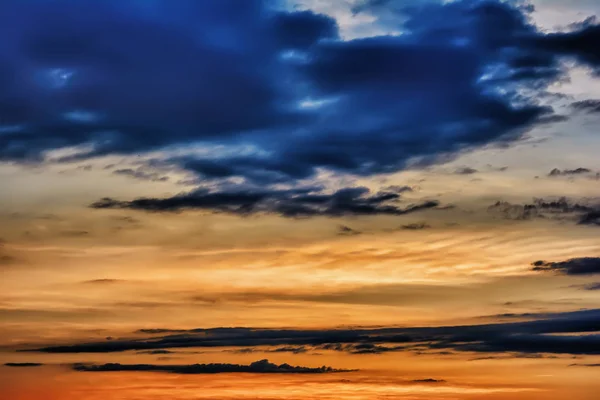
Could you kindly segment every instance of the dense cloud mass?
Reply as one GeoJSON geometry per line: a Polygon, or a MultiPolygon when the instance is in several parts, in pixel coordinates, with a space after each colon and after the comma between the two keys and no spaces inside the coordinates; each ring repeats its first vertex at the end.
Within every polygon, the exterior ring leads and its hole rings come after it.
{"type": "Polygon", "coordinates": [[[175,365],[137,364],[129,365],[116,363],[100,364],[93,364],[79,363],[73,365],[73,369],[77,371],[92,372],[108,372],[131,371],[166,372],[181,374],[204,374],[227,373],[295,373],[312,374],[342,372],[348,372],[349,370],[336,369],[326,366],[315,368],[296,366],[285,364],[278,365],[270,362],[265,359],[246,365],[218,363],[205,364],[175,365]]]}
{"type": "Polygon", "coordinates": [[[328,216],[332,217],[350,215],[401,215],[434,208],[440,204],[436,201],[428,201],[403,207],[398,204],[401,196],[397,191],[387,191],[371,194],[369,189],[363,187],[341,189],[331,194],[324,194],[317,188],[281,190],[268,190],[220,191],[199,190],[167,198],[142,198],[131,201],[120,201],[110,198],[106,198],[92,204],[91,208],[102,209],[128,209],[161,212],[174,212],[188,209],[209,210],[245,215],[261,212],[278,214],[287,217],[328,216]]]}
{"type": "Polygon", "coordinates": [[[52,353],[98,353],[171,348],[218,348],[227,347],[256,348],[260,346],[306,346],[315,349],[341,351],[357,354],[375,354],[393,351],[411,351],[415,352],[448,351],[535,354],[539,353],[586,355],[600,355],[600,309],[553,314],[541,319],[531,321],[478,325],[404,328],[307,330],[237,328],[225,328],[182,330],[157,329],[143,331],[148,337],[143,339],[119,340],[44,347],[28,351],[52,353]]]}
{"type": "MultiPolygon", "coordinates": [[[[0,160],[26,161],[43,160],[45,151],[76,146],[80,149],[70,159],[110,154],[137,154],[166,147],[197,143],[247,149],[204,157],[182,156],[163,160],[207,179],[241,178],[252,184],[291,182],[313,176],[319,168],[364,175],[400,170],[415,157],[428,164],[468,149],[493,143],[506,143],[520,138],[525,131],[552,116],[553,111],[518,93],[523,88],[540,90],[563,76],[562,57],[567,57],[594,69],[600,68],[597,45],[600,25],[586,24],[571,32],[544,34],[529,22],[530,7],[519,2],[492,0],[463,0],[452,2],[429,2],[414,8],[390,1],[367,2],[355,12],[378,13],[393,2],[398,15],[385,20],[403,35],[341,40],[335,19],[308,11],[284,11],[273,7],[273,2],[256,0],[224,0],[216,2],[111,0],[82,4],[76,0],[5,2],[0,7],[0,32],[5,39],[0,47],[0,160]]],[[[123,171],[126,175],[153,180],[158,177],[123,171]]]]}

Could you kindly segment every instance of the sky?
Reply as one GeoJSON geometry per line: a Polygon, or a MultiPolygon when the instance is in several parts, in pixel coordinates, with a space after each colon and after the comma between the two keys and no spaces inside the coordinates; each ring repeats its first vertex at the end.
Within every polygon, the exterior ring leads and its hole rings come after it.
{"type": "Polygon", "coordinates": [[[600,390],[600,135],[600,2],[593,0],[88,0],[9,0],[0,2],[0,174],[0,400],[180,400],[203,399],[594,400],[600,390]]]}

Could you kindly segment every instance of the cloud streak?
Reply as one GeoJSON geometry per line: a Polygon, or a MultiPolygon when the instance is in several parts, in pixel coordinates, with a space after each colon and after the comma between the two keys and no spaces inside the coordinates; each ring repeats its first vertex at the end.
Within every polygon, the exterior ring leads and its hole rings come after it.
{"type": "Polygon", "coordinates": [[[421,203],[401,207],[398,203],[401,197],[399,193],[389,191],[372,194],[368,188],[363,187],[343,188],[329,195],[313,189],[267,190],[220,191],[200,190],[182,194],[167,198],[142,198],[130,201],[121,201],[109,198],[105,198],[91,204],[90,208],[101,209],[127,209],[156,212],[176,212],[184,210],[205,210],[244,215],[259,213],[267,213],[276,214],[286,217],[307,217],[320,216],[337,217],[351,215],[403,215],[437,207],[439,202],[432,200],[421,203]]]}
{"type": "Polygon", "coordinates": [[[12,362],[14,363],[6,363],[3,365],[9,367],[22,368],[39,367],[45,365],[42,363],[35,363],[31,362],[21,363],[16,363],[12,362]]]}
{"type": "Polygon", "coordinates": [[[353,370],[337,369],[325,366],[314,368],[308,367],[294,366],[287,364],[274,364],[264,359],[247,365],[220,363],[181,365],[132,364],[130,365],[117,363],[95,364],[77,363],[72,366],[73,370],[83,372],[114,372],[133,371],[156,372],[165,372],[179,374],[206,374],[229,373],[253,373],[268,374],[272,373],[281,374],[318,374],[342,372],[350,372],[353,370]]]}
{"type": "Polygon", "coordinates": [[[149,337],[144,339],[118,340],[43,347],[26,351],[53,353],[106,353],[139,350],[186,348],[217,348],[228,347],[255,348],[259,346],[308,346],[313,348],[363,354],[369,354],[393,351],[410,351],[423,352],[444,350],[481,353],[512,353],[535,354],[540,353],[557,354],[590,355],[600,354],[600,310],[591,310],[553,314],[541,319],[532,321],[476,325],[409,328],[306,330],[237,328],[220,328],[171,331],[167,329],[143,330],[149,337]],[[590,335],[579,335],[582,333],[594,333],[590,335]]]}

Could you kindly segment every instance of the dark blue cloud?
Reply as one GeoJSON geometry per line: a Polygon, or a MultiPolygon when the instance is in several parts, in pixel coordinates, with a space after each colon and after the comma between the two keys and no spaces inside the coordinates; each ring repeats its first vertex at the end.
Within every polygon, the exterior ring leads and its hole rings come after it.
{"type": "Polygon", "coordinates": [[[548,51],[569,56],[578,61],[592,68],[596,74],[600,74],[600,51],[598,44],[600,41],[600,25],[590,20],[590,22],[576,26],[576,30],[566,33],[555,33],[544,36],[538,39],[538,45],[542,48],[548,51]]]}
{"type": "Polygon", "coordinates": [[[158,329],[137,332],[151,335],[145,338],[69,344],[39,348],[31,351],[51,353],[96,353],[173,348],[237,347],[251,349],[261,346],[303,346],[311,348],[341,351],[359,354],[370,354],[394,351],[409,351],[422,352],[443,350],[468,352],[536,354],[544,353],[553,354],[600,355],[600,309],[551,314],[532,321],[474,325],[406,328],[388,327],[373,329],[294,330],[288,329],[230,328],[180,330],[158,329]]]}
{"type": "Polygon", "coordinates": [[[308,12],[294,15],[270,11],[258,0],[232,0],[201,2],[187,0],[147,2],[109,0],[96,2],[30,0],[0,4],[1,34],[8,39],[0,47],[0,70],[5,71],[0,99],[0,114],[3,124],[14,126],[17,132],[1,136],[0,153],[3,158],[35,157],[42,150],[64,146],[94,143],[92,154],[145,151],[152,148],[210,138],[223,139],[230,135],[257,129],[267,129],[288,124],[301,116],[293,107],[289,84],[283,82],[282,50],[308,46],[316,40],[336,36],[335,22],[308,12]]]}
{"type": "Polygon", "coordinates": [[[192,209],[216,211],[244,215],[259,213],[269,213],[276,214],[286,217],[300,217],[327,216],[331,217],[365,215],[403,215],[437,207],[439,202],[432,200],[403,207],[398,204],[401,197],[399,193],[391,191],[385,191],[372,194],[368,188],[362,187],[355,187],[342,189],[330,194],[325,194],[317,188],[278,190],[266,190],[254,189],[230,191],[211,191],[203,189],[166,198],[141,198],[130,201],[121,201],[110,198],[105,198],[93,203],[91,207],[97,209],[128,209],[157,212],[175,212],[192,209]]]}
{"type": "Polygon", "coordinates": [[[130,154],[195,143],[250,146],[257,152],[223,156],[174,158],[166,161],[197,174],[199,178],[218,180],[240,177],[253,184],[291,183],[313,176],[318,168],[364,175],[400,170],[415,156],[429,164],[478,146],[517,140],[524,132],[552,115],[552,110],[518,94],[521,87],[543,89],[563,74],[559,61],[564,55],[595,68],[600,64],[595,42],[599,27],[588,23],[569,33],[542,34],[528,21],[532,8],[517,2],[493,0],[463,0],[447,3],[433,1],[418,7],[401,7],[394,1],[367,2],[361,9],[386,10],[387,19],[379,21],[402,31],[402,35],[344,41],[339,38],[336,20],[307,11],[282,11],[273,7],[276,2],[255,0],[183,1],[155,1],[111,0],[96,2],[28,0],[0,3],[0,33],[5,39],[0,46],[0,160],[41,160],[45,151],[70,146],[88,146],[77,158],[108,154],[130,154]]]}

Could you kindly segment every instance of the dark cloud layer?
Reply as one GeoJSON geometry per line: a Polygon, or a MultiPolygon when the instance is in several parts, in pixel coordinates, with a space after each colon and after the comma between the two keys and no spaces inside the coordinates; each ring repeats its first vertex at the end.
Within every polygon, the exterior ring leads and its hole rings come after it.
{"type": "Polygon", "coordinates": [[[362,187],[340,189],[332,194],[325,194],[320,191],[311,188],[286,190],[250,189],[242,191],[219,191],[199,190],[166,198],[142,198],[130,201],[122,201],[106,198],[92,204],[91,208],[102,209],[128,209],[158,212],[173,212],[192,209],[217,211],[245,215],[262,212],[276,214],[288,217],[328,216],[333,217],[349,215],[403,215],[427,209],[435,208],[440,204],[436,201],[428,201],[403,207],[398,203],[401,197],[399,193],[389,191],[372,194],[369,189],[362,187]]]}
{"type": "Polygon", "coordinates": [[[534,271],[551,272],[567,275],[587,275],[600,274],[600,258],[590,257],[586,257],[584,258],[576,258],[565,261],[557,262],[537,261],[532,264],[534,271]]]}
{"type": "Polygon", "coordinates": [[[351,370],[336,369],[326,366],[316,368],[293,366],[286,364],[277,365],[265,359],[247,365],[216,363],[207,364],[173,365],[139,364],[128,365],[116,363],[100,364],[91,364],[79,363],[73,365],[73,369],[77,371],[92,372],[109,372],[132,371],[167,372],[181,374],[204,374],[227,373],[292,373],[313,374],[343,372],[348,372],[351,370]]]}
{"type": "MultiPolygon", "coordinates": [[[[598,25],[586,24],[571,32],[543,34],[528,21],[531,8],[517,2],[493,0],[464,0],[426,4],[418,8],[399,7],[402,14],[381,22],[391,24],[404,35],[340,41],[335,19],[307,11],[284,12],[270,8],[271,2],[257,0],[183,1],[155,1],[111,0],[96,2],[30,0],[23,2],[3,2],[0,6],[0,32],[5,39],[0,47],[0,160],[42,160],[44,151],[78,145],[83,150],[71,159],[108,154],[137,154],[170,146],[197,143],[244,147],[247,151],[199,157],[179,157],[166,160],[205,179],[242,178],[257,185],[292,181],[313,176],[319,168],[364,175],[401,170],[415,156],[425,164],[448,158],[467,149],[517,140],[530,128],[552,116],[553,110],[519,94],[518,88],[542,89],[562,76],[561,59],[566,56],[595,69],[599,68],[598,25]]],[[[378,11],[395,2],[376,2],[378,11]]],[[[123,174],[147,178],[132,171],[123,174]]]]}
{"type": "Polygon", "coordinates": [[[220,348],[225,347],[256,348],[260,346],[306,346],[318,349],[341,351],[359,354],[370,354],[394,351],[412,351],[416,352],[449,351],[534,354],[540,353],[557,354],[589,355],[600,354],[600,309],[553,314],[541,319],[530,321],[478,325],[407,328],[308,330],[241,328],[224,328],[181,330],[156,329],[143,331],[148,337],[139,339],[107,341],[44,347],[27,351],[54,353],[98,353],[149,350],[171,348],[220,348]]]}

